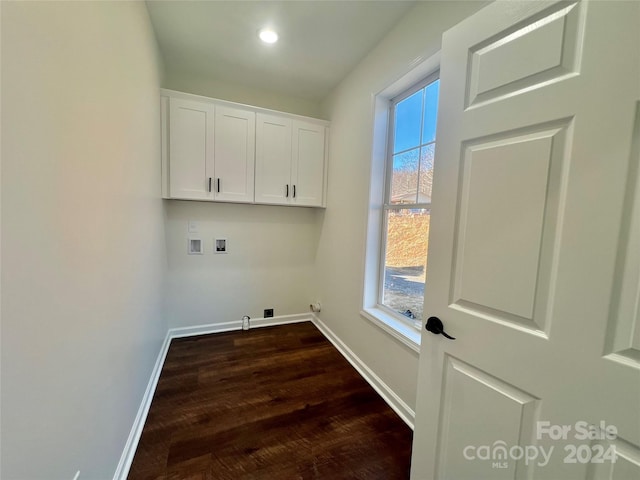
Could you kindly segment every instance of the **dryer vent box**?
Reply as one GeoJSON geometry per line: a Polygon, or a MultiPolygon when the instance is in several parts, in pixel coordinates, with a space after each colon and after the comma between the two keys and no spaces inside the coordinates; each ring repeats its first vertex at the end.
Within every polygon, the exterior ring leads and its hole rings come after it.
{"type": "Polygon", "coordinates": [[[214,252],[218,254],[227,253],[227,240],[223,238],[218,238],[220,239],[215,239],[214,252]]]}

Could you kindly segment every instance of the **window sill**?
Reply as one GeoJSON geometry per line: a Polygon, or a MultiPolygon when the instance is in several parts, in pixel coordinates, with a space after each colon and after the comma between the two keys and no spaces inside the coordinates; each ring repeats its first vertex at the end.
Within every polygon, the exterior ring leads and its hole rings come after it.
{"type": "Polygon", "coordinates": [[[362,316],[414,351],[420,353],[421,333],[420,329],[416,328],[378,308],[366,308],[360,311],[362,316]]]}

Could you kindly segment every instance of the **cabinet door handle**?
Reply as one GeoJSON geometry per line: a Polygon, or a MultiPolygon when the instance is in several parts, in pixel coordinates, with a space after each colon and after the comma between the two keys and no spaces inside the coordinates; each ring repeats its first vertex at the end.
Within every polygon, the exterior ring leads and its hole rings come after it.
{"type": "Polygon", "coordinates": [[[289,186],[287,183],[286,188],[286,198],[290,197],[289,196],[289,186]]]}
{"type": "Polygon", "coordinates": [[[293,185],[293,198],[296,198],[296,185],[293,185]]]}
{"type": "Polygon", "coordinates": [[[210,194],[212,190],[212,179],[210,176],[208,179],[208,190],[210,194]]]}
{"type": "Polygon", "coordinates": [[[220,178],[217,178],[217,193],[220,193],[220,178]]]}

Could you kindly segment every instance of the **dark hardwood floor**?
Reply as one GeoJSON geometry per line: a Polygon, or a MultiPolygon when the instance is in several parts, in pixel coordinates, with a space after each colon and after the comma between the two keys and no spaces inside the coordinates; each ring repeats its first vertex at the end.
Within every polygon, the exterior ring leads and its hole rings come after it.
{"type": "Polygon", "coordinates": [[[128,479],[278,479],[408,479],[412,432],[313,325],[308,322],[296,324],[172,340],[128,479]]]}

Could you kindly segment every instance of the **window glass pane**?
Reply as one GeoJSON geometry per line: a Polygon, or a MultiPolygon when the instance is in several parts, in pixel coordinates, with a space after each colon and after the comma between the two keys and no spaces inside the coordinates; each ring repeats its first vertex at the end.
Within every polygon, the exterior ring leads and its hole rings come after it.
{"type": "Polygon", "coordinates": [[[420,145],[420,133],[423,97],[423,90],[420,90],[397,104],[395,112],[394,149],[394,153],[416,147],[420,145]]]}
{"type": "Polygon", "coordinates": [[[410,319],[422,320],[427,256],[430,215],[430,209],[404,209],[400,210],[387,210],[387,225],[386,246],[384,270],[384,282],[382,296],[382,304],[404,315],[410,319]]]}
{"type": "Polygon", "coordinates": [[[420,157],[419,189],[418,203],[431,203],[433,176],[434,154],[435,144],[431,144],[421,148],[420,157]]]}
{"type": "Polygon", "coordinates": [[[422,144],[434,141],[436,137],[436,124],[439,89],[439,80],[436,80],[425,88],[424,103],[424,117],[423,121],[422,144]]]}
{"type": "Polygon", "coordinates": [[[419,155],[420,149],[416,148],[393,156],[393,167],[391,183],[390,202],[394,204],[403,203],[415,203],[417,198],[419,163],[419,155]]]}

